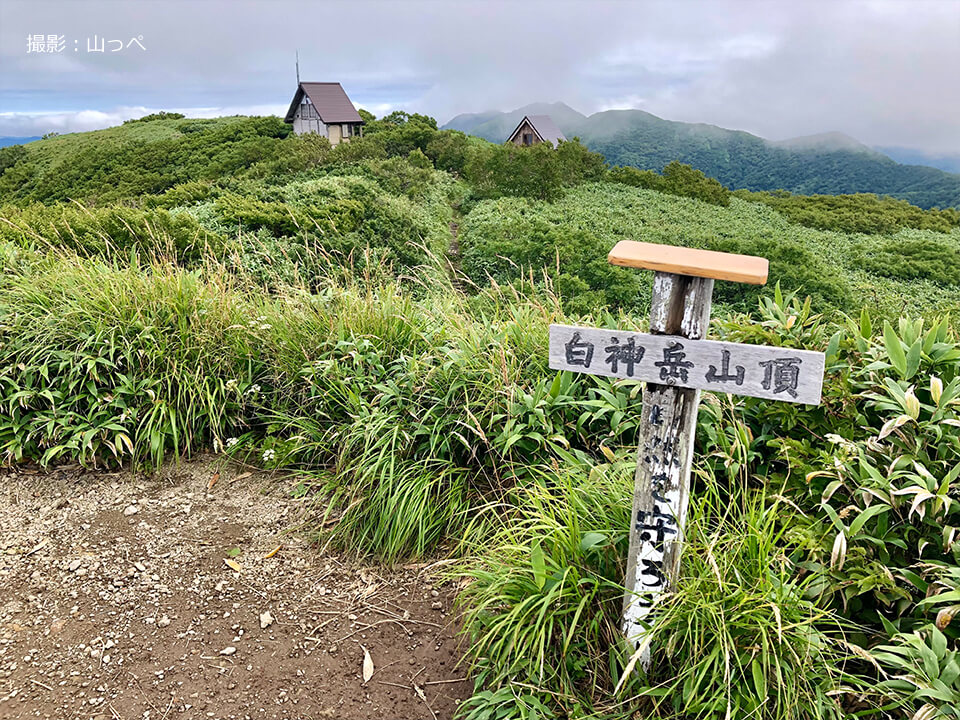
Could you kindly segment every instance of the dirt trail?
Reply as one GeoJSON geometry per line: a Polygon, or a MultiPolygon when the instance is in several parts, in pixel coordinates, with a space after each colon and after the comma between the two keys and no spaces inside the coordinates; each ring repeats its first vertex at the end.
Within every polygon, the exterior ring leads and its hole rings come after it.
{"type": "Polygon", "coordinates": [[[217,468],[208,458],[151,476],[86,471],[76,467],[38,472],[8,470],[0,472],[0,718],[71,718],[168,720],[172,718],[271,719],[449,718],[471,689],[460,666],[450,589],[436,587],[422,567],[363,567],[320,552],[295,530],[307,507],[285,492],[289,482],[227,466],[211,490],[207,487],[217,468]],[[376,669],[368,683],[362,679],[365,646],[376,669]]]}
{"type": "Polygon", "coordinates": [[[447,252],[448,270],[453,287],[461,292],[465,292],[464,281],[464,275],[462,269],[462,261],[458,237],[461,218],[458,212],[449,224],[449,229],[451,237],[447,252]]]}

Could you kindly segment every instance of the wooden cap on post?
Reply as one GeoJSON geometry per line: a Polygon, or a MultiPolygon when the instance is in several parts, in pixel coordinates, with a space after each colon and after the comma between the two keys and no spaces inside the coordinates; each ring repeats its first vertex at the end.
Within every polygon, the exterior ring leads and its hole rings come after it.
{"type": "Polygon", "coordinates": [[[769,263],[766,258],[659,244],[625,240],[618,242],[608,255],[608,261],[615,265],[697,277],[759,285],[765,284],[768,276],[769,263]]]}

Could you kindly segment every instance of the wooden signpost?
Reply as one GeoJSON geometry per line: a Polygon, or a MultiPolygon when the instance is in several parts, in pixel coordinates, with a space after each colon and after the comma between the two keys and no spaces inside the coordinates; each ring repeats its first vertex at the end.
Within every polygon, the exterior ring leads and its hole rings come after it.
{"type": "Polygon", "coordinates": [[[649,334],[551,324],[549,359],[553,369],[646,381],[643,397],[622,625],[626,637],[641,649],[640,662],[649,666],[649,646],[645,619],[659,600],[676,585],[689,493],[689,482],[700,389],[815,405],[820,401],[825,358],[819,352],[704,340],[709,323],[714,279],[764,285],[767,279],[768,261],[762,258],[622,240],[609,254],[609,261],[615,265],[655,270],[649,334]]]}

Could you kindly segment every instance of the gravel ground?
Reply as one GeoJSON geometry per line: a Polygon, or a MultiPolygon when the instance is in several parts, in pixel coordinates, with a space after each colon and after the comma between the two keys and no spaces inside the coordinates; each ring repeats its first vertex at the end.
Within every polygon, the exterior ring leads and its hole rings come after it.
{"type": "Polygon", "coordinates": [[[250,472],[205,458],[151,475],[90,471],[77,467],[38,471],[19,469],[0,471],[0,718],[167,719],[171,718],[386,719],[450,718],[470,692],[460,660],[450,589],[434,586],[427,567],[416,565],[393,568],[363,566],[317,549],[299,530],[308,508],[289,494],[291,479],[250,472]]]}

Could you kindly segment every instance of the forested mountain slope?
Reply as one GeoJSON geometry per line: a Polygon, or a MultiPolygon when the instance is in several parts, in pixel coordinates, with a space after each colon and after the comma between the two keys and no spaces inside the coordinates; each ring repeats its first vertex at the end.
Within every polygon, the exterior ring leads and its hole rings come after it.
{"type": "Polygon", "coordinates": [[[640,110],[613,110],[585,116],[560,103],[549,104],[537,103],[506,113],[488,113],[456,116],[445,126],[496,142],[503,142],[524,114],[549,113],[568,138],[578,136],[590,149],[601,153],[610,164],[658,170],[674,160],[693,166],[733,189],[766,190],[782,189],[803,194],[874,193],[900,198],[922,207],[960,207],[960,176],[922,165],[903,165],[880,153],[837,133],[774,143],[746,132],[720,128],[712,125],[669,121],[640,110]]]}

